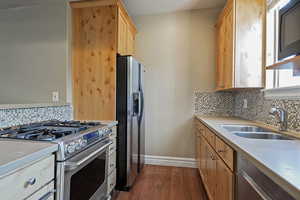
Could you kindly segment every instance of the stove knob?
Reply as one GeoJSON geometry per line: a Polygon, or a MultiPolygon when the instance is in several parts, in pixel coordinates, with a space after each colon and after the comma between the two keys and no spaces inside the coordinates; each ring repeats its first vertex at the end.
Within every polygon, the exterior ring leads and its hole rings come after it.
{"type": "Polygon", "coordinates": [[[73,142],[67,145],[67,153],[70,154],[74,153],[76,148],[75,146],[76,146],[74,142],[73,142]]]}
{"type": "Polygon", "coordinates": [[[75,149],[78,150],[80,150],[82,148],[81,145],[81,139],[77,140],[79,141],[76,141],[75,145],[75,149]]]}
{"type": "Polygon", "coordinates": [[[81,139],[80,142],[80,146],[83,147],[87,145],[87,140],[85,139],[81,139]]]}

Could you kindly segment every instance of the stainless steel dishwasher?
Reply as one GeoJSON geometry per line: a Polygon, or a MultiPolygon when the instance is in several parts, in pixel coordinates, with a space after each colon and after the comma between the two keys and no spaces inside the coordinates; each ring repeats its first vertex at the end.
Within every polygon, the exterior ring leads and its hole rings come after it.
{"type": "Polygon", "coordinates": [[[245,158],[238,154],[237,157],[237,163],[236,186],[236,200],[296,200],[292,197],[278,185],[275,183],[268,177],[257,168],[249,161],[245,159],[245,158]]]}

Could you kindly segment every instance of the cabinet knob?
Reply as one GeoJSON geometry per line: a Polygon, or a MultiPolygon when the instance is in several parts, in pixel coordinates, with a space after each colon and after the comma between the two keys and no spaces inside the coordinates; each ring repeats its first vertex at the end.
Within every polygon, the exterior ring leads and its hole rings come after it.
{"type": "Polygon", "coordinates": [[[31,178],[25,182],[25,187],[27,187],[31,185],[31,186],[35,184],[36,182],[36,178],[31,178]]]}

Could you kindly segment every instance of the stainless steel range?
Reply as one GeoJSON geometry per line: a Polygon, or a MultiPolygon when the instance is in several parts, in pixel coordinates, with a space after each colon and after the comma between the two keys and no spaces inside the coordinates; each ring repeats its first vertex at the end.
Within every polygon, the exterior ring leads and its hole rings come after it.
{"type": "Polygon", "coordinates": [[[57,164],[56,167],[57,174],[56,179],[56,200],[98,200],[107,199],[107,180],[109,164],[108,160],[109,156],[109,147],[112,143],[110,136],[112,133],[112,129],[116,124],[116,122],[107,123],[95,122],[67,121],[48,121],[16,127],[4,129],[0,130],[0,138],[18,139],[57,143],[59,146],[59,151],[57,152],[56,159],[57,164]]]}

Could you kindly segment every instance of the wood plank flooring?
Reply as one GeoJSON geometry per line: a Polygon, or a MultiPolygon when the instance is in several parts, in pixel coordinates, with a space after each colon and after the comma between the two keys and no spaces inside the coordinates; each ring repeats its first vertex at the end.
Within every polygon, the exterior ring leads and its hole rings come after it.
{"type": "Polygon", "coordinates": [[[203,186],[199,175],[197,169],[186,168],[170,167],[158,166],[154,166],[146,165],[141,175],[137,180],[135,185],[130,192],[120,192],[116,200],[208,200],[203,186]]]}

